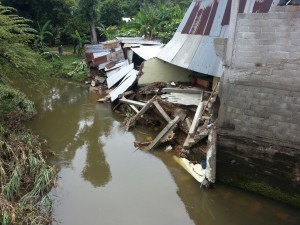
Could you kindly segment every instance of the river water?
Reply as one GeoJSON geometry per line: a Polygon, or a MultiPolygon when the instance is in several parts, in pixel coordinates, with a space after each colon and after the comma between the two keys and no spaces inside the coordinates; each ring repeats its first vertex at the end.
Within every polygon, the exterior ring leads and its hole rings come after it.
{"type": "Polygon", "coordinates": [[[75,85],[59,80],[53,79],[49,81],[49,86],[37,90],[26,85],[20,86],[30,98],[36,102],[38,113],[28,124],[32,130],[48,140],[48,145],[56,155],[48,160],[58,168],[58,184],[50,193],[54,200],[54,224],[69,225],[165,225],[294,225],[300,224],[300,215],[299,210],[271,200],[218,183],[216,189],[210,190],[201,189],[198,183],[172,159],[172,153],[167,153],[160,151],[145,153],[135,148],[133,144],[134,140],[144,140],[156,132],[141,127],[131,132],[125,132],[121,126],[123,118],[112,111],[110,104],[101,104],[96,102],[98,94],[90,92],[75,85]]]}

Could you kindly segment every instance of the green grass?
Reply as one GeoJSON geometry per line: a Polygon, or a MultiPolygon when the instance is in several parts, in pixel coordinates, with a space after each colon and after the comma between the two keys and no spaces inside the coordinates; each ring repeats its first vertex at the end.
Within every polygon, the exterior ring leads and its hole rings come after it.
{"type": "MultiPolygon", "coordinates": [[[[59,59],[55,57],[51,62],[52,66],[54,69],[51,73],[51,75],[61,77],[72,80],[76,82],[80,82],[80,83],[84,82],[87,78],[87,71],[86,66],[84,67],[78,67],[78,65],[83,64],[83,59],[82,57],[78,57],[77,54],[73,54],[73,46],[63,46],[64,52],[63,50],[63,54],[59,59]]],[[[48,51],[54,54],[58,54],[58,52],[57,47],[52,47],[48,49],[48,51]]]]}

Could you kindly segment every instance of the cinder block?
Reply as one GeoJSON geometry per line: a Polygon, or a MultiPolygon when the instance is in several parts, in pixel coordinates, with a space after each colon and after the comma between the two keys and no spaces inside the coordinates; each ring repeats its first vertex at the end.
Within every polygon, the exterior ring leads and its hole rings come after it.
{"type": "MultiPolygon", "coordinates": [[[[249,27],[248,30],[250,32],[260,32],[261,31],[261,27],[259,26],[247,26],[249,27]]],[[[238,30],[237,32],[239,32],[239,27],[238,30]]]]}
{"type": "Polygon", "coordinates": [[[272,100],[270,99],[266,100],[259,100],[259,104],[263,106],[268,106],[268,107],[272,106],[272,100]]]}
{"type": "Polygon", "coordinates": [[[289,55],[289,59],[295,59],[300,58],[300,52],[290,52],[289,55]]]}
{"type": "MultiPolygon", "coordinates": [[[[299,104],[300,106],[300,97],[294,97],[294,102],[292,103],[296,104],[299,104]]],[[[300,93],[299,92],[299,94],[300,94],[300,93]]]]}
{"type": "Polygon", "coordinates": [[[256,39],[260,38],[260,34],[261,36],[260,32],[239,32],[238,34],[238,38],[241,39],[256,39]]]}
{"type": "Polygon", "coordinates": [[[284,121],[283,117],[280,115],[275,114],[271,114],[270,116],[270,120],[273,120],[274,122],[277,121],[284,121]]]}
{"type": "Polygon", "coordinates": [[[277,90],[271,89],[273,88],[261,87],[260,90],[260,92],[274,95],[276,91],[277,90]]]}
{"type": "Polygon", "coordinates": [[[258,40],[259,44],[260,45],[264,46],[265,45],[274,45],[275,43],[276,42],[272,39],[267,39],[267,37],[264,39],[258,40]]]}
{"type": "Polygon", "coordinates": [[[294,46],[300,46],[300,38],[298,39],[292,39],[291,41],[291,45],[294,46]]]}
{"type": "Polygon", "coordinates": [[[236,30],[237,33],[244,32],[249,32],[249,26],[245,26],[241,25],[237,27],[236,30]]]}
{"type": "Polygon", "coordinates": [[[287,106],[287,110],[291,111],[292,112],[300,112],[300,105],[296,104],[288,104],[287,106]]]}
{"type": "Polygon", "coordinates": [[[268,27],[270,26],[262,26],[261,29],[261,33],[262,33],[265,35],[269,35],[273,34],[274,36],[274,34],[276,30],[277,29],[273,26],[268,27]],[[264,34],[266,33],[268,33],[268,34],[264,34]]]}

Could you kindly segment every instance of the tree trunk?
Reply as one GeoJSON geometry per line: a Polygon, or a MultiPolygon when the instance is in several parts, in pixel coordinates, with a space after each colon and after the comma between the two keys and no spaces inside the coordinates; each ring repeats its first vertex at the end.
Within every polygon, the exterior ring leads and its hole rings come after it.
{"type": "Polygon", "coordinates": [[[97,38],[97,36],[96,27],[94,23],[91,23],[90,27],[91,29],[91,40],[92,44],[97,44],[98,43],[97,38]]]}

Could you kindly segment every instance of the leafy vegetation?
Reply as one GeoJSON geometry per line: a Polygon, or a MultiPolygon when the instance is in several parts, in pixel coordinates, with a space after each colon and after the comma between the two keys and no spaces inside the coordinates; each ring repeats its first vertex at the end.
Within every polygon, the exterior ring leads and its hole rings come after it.
{"type": "Polygon", "coordinates": [[[45,62],[41,56],[36,52],[32,51],[29,45],[36,37],[35,32],[28,24],[29,20],[23,18],[13,14],[14,10],[13,8],[7,7],[0,5],[0,73],[0,83],[8,82],[10,76],[22,75],[28,79],[35,80],[40,77],[46,73],[47,66],[45,62]]]}
{"type": "Polygon", "coordinates": [[[179,6],[174,4],[170,2],[166,4],[159,3],[155,5],[145,4],[138,13],[133,21],[128,23],[127,27],[138,35],[143,35],[147,39],[162,38],[165,43],[170,40],[177,28],[183,16],[183,12],[179,6]]]}
{"type": "Polygon", "coordinates": [[[78,56],[82,56],[84,47],[85,44],[89,42],[88,40],[88,36],[84,34],[82,35],[81,36],[77,30],[76,30],[74,34],[71,35],[76,42],[76,44],[74,50],[74,55],[76,52],[78,56]]]}
{"type": "Polygon", "coordinates": [[[13,7],[18,9],[19,14],[33,21],[34,28],[39,30],[38,24],[46,24],[50,19],[52,23],[48,25],[49,30],[53,35],[44,42],[48,46],[59,45],[73,44],[74,41],[72,37],[76,30],[82,35],[84,34],[91,37],[91,42],[95,43],[103,37],[130,36],[144,35],[150,38],[162,38],[163,42],[167,42],[173,34],[182,18],[183,14],[193,0],[109,0],[28,0],[24,1],[14,0],[1,0],[2,4],[13,7]],[[122,17],[136,18],[135,25],[128,26],[122,21],[122,17]],[[101,29],[96,30],[96,27],[105,28],[108,32],[112,31],[114,33],[103,33],[101,29]],[[143,29],[140,32],[139,28],[143,29]]]}
{"type": "Polygon", "coordinates": [[[47,37],[52,37],[53,35],[48,29],[51,21],[49,20],[42,26],[40,26],[39,22],[37,22],[38,26],[38,32],[37,36],[34,41],[34,46],[39,50],[42,52],[44,52],[46,50],[47,46],[46,41],[47,37]]]}
{"type": "Polygon", "coordinates": [[[53,168],[47,165],[43,157],[41,149],[41,144],[38,138],[29,131],[24,128],[23,121],[31,118],[35,113],[34,104],[27,99],[25,95],[11,88],[7,84],[13,76],[18,76],[36,82],[47,70],[46,62],[38,52],[34,52],[29,46],[37,37],[35,31],[28,24],[29,20],[25,19],[14,14],[14,9],[0,5],[0,113],[0,223],[5,225],[8,224],[49,224],[51,221],[51,202],[47,197],[47,193],[53,185],[55,180],[55,172],[53,168]]]}

